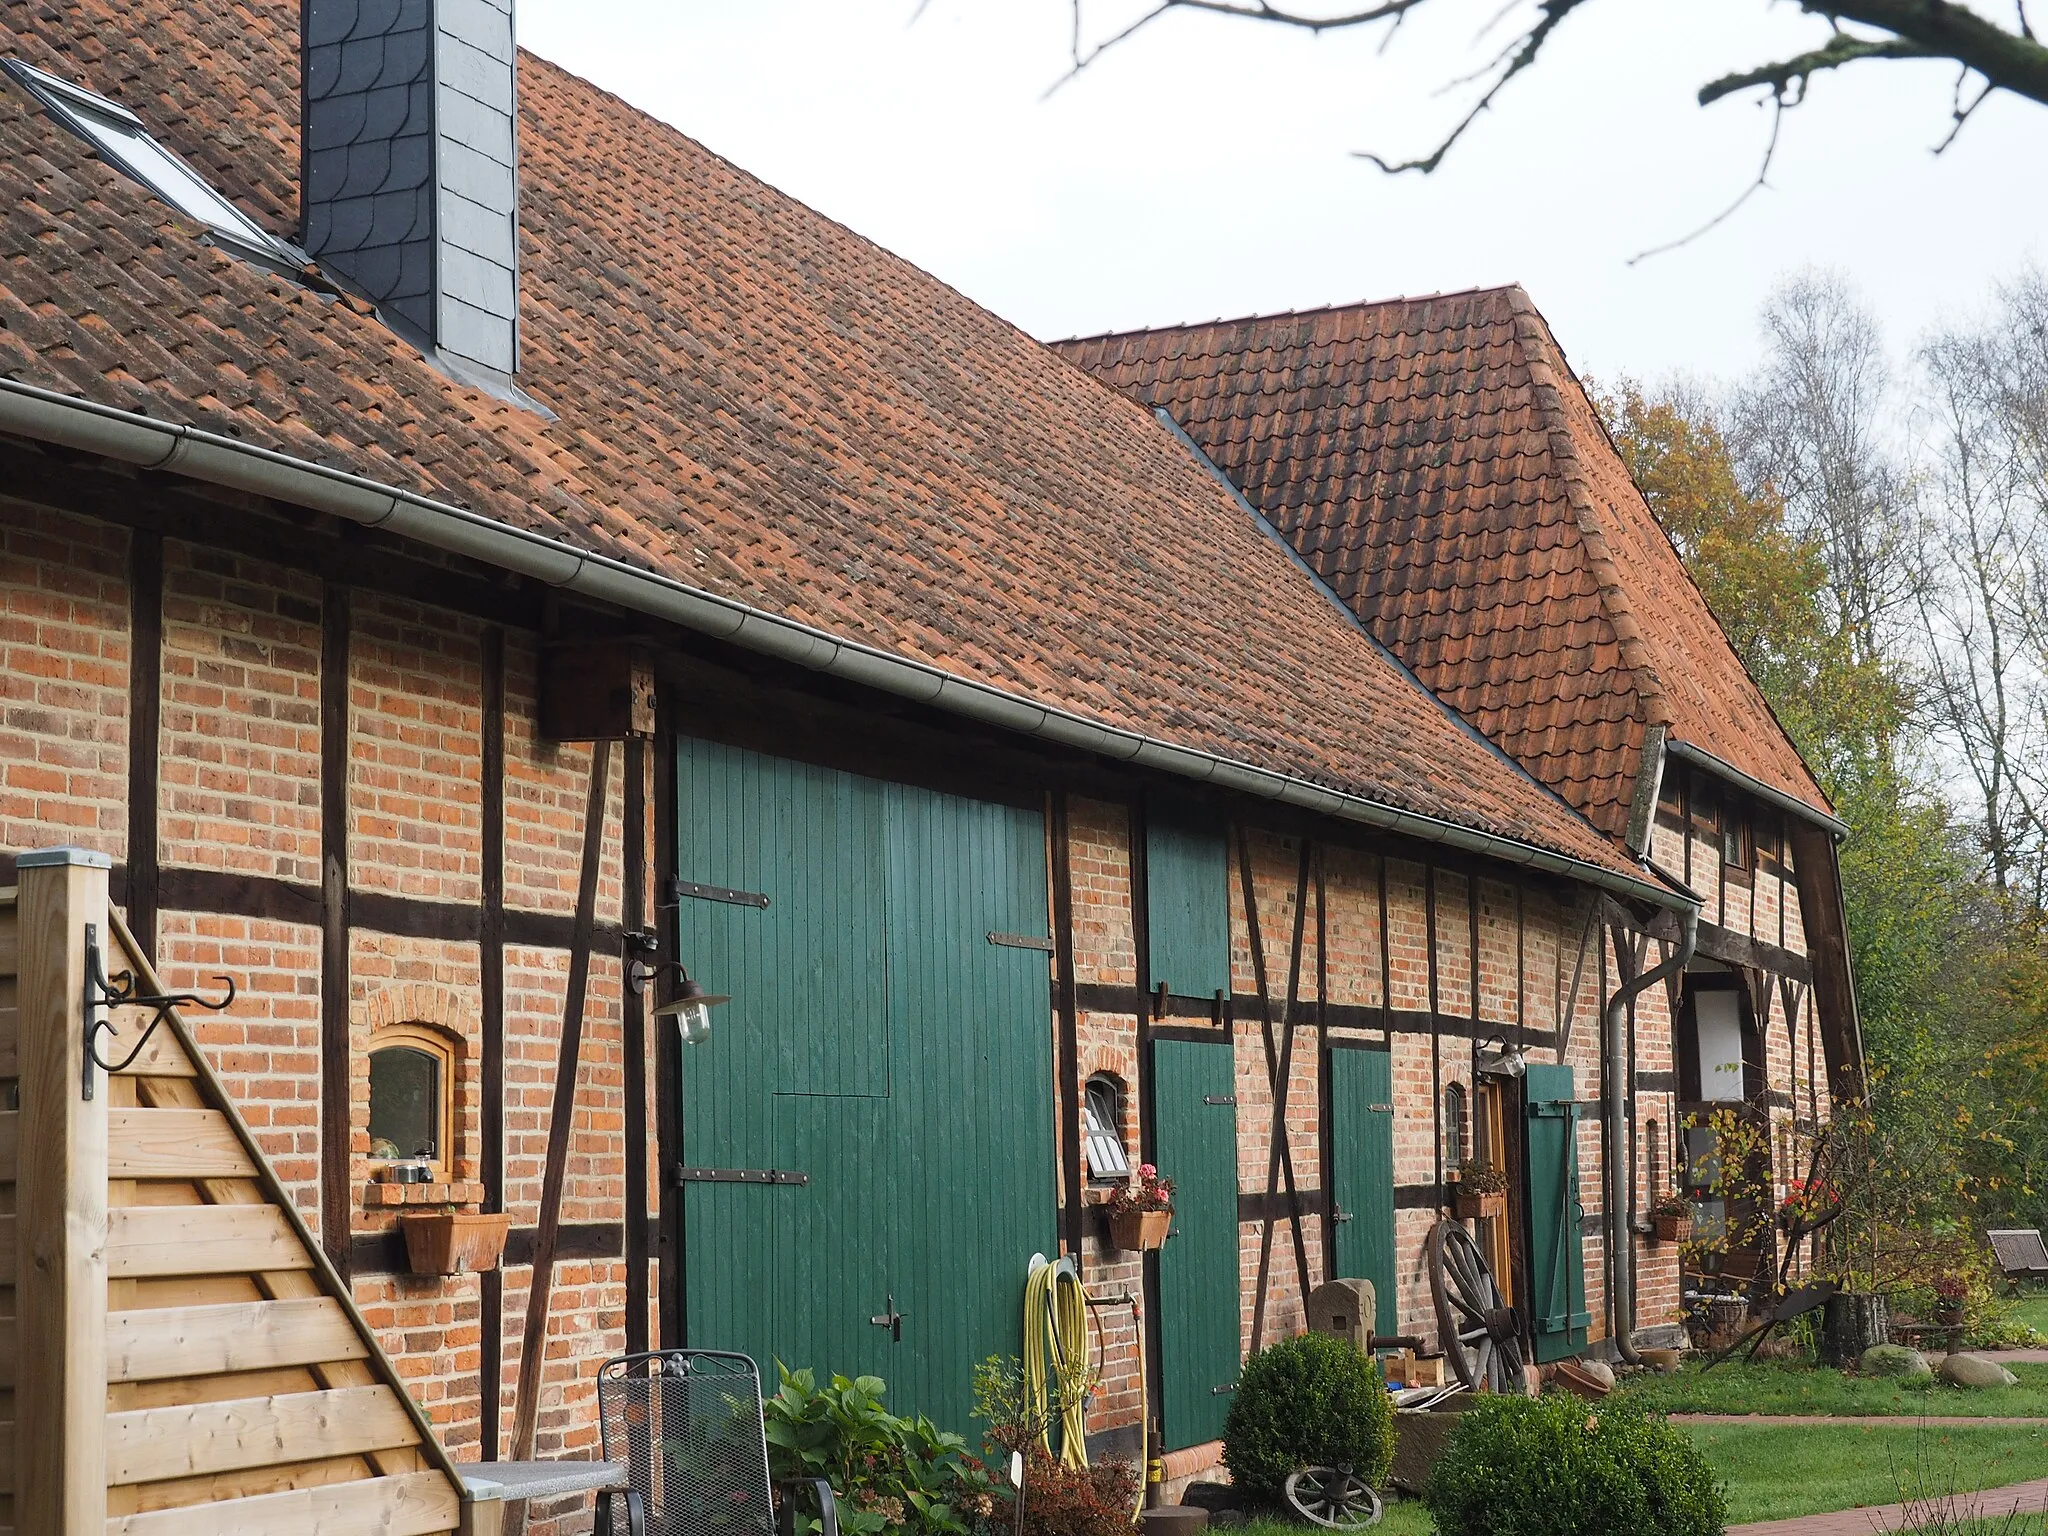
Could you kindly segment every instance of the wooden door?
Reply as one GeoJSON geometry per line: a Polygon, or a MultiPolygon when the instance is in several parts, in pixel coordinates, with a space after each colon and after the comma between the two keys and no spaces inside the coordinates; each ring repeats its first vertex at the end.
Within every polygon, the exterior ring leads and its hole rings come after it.
{"type": "Polygon", "coordinates": [[[1574,1072],[1569,1066],[1530,1064],[1525,1075],[1526,1111],[1525,1163],[1530,1235],[1530,1293],[1528,1305],[1536,1361],[1545,1362],[1577,1354],[1586,1346],[1590,1314],[1587,1308],[1583,1263],[1583,1209],[1580,1196],[1577,1145],[1578,1107],[1574,1099],[1574,1072]]]}
{"type": "Polygon", "coordinates": [[[1393,1123],[1391,1056],[1386,1049],[1333,1048],[1329,1053],[1332,1166],[1336,1272],[1340,1277],[1368,1279],[1375,1288],[1374,1334],[1387,1337],[1399,1332],[1396,1288],[1393,1123]]]}
{"type": "Polygon", "coordinates": [[[1234,1053],[1227,1039],[1217,1044],[1157,1039],[1152,1046],[1152,1089],[1156,1158],[1162,1172],[1176,1180],[1173,1232],[1159,1258],[1161,1369],[1165,1446],[1173,1450],[1218,1439],[1241,1365],[1240,1277],[1234,1053]]]}

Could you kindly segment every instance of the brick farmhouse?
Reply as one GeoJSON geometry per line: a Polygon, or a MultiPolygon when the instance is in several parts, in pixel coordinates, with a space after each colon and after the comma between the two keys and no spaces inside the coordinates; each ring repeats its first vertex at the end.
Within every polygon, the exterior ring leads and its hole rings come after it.
{"type": "MultiPolygon", "coordinates": [[[[240,988],[230,1010],[193,1016],[197,1041],[442,1440],[459,1460],[597,1454],[594,1372],[608,1355],[684,1343],[889,1380],[892,1400],[966,1431],[971,1366],[1013,1352],[1031,1255],[1072,1257],[1103,1323],[1093,1448],[1207,1467],[1244,1351],[1303,1328],[1305,1293],[1340,1275],[1375,1283],[1378,1333],[1441,1345],[1427,1256],[1466,1158],[1507,1171],[1505,1209],[1470,1223],[1539,1361],[1674,1338],[1683,1286],[1732,1286],[1776,1261],[1752,1251],[1689,1281],[1645,1216],[1673,1188],[1721,1220],[1687,1121],[1728,1106],[1769,1130],[1776,1195],[1861,1065],[1834,853],[1840,825],[1654,524],[1546,325],[1518,289],[1046,345],[616,99],[511,45],[509,0],[0,3],[0,851],[78,844],[112,856],[114,901],[173,986],[240,988]],[[414,1274],[403,1221],[442,1210],[510,1218],[496,1268],[414,1274]],[[1152,1253],[1114,1247],[1102,1200],[1144,1158],[1178,1181],[1174,1239],[1152,1253]],[[695,985],[730,998],[689,1043],[664,1008],[695,985]],[[196,193],[144,158],[138,133],[191,167],[196,193]]],[[[238,1497],[218,1479],[168,1478],[109,1490],[118,1516],[238,1497]]],[[[122,1279],[125,1311],[239,1296],[238,1277],[122,1279]]],[[[587,1505],[565,1500],[528,1529],[587,1529],[587,1505]]],[[[265,1473],[281,1489],[328,1475],[313,1461],[265,1473]]]]}

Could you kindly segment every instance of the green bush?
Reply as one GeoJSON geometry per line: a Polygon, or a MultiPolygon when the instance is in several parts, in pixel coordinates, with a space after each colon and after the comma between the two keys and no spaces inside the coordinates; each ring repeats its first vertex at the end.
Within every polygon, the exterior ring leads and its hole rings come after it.
{"type": "Polygon", "coordinates": [[[1275,1343],[1247,1360],[1224,1424],[1224,1459],[1236,1486],[1269,1498],[1277,1498],[1288,1475],[1305,1466],[1348,1466],[1377,1488],[1382,1486],[1394,1451],[1392,1402],[1375,1364],[1349,1343],[1326,1335],[1309,1334],[1275,1343]]]}
{"type": "Polygon", "coordinates": [[[1563,1393],[1534,1400],[1515,1397],[1482,1398],[1462,1415],[1428,1481],[1424,1498],[1438,1531],[1473,1536],[1715,1536],[1724,1529],[1728,1509],[1722,1489],[1691,1440],[1660,1418],[1612,1401],[1592,1405],[1563,1393]]]}
{"type": "MultiPolygon", "coordinates": [[[[994,1485],[981,1461],[969,1454],[962,1436],[938,1429],[922,1416],[912,1419],[892,1415],[881,1404],[886,1387],[880,1378],[834,1376],[822,1387],[809,1369],[792,1372],[777,1362],[780,1390],[763,1401],[771,1473],[776,1480],[823,1476],[834,1490],[840,1528],[851,1536],[873,1536],[885,1529],[901,1528],[921,1536],[966,1536],[994,1511],[994,1485]]],[[[799,1512],[798,1532],[816,1531],[819,1522],[799,1512]]]]}

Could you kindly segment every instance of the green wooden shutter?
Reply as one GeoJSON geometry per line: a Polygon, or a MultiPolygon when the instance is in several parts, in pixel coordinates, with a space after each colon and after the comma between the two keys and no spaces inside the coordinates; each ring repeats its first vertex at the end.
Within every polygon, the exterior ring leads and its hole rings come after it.
{"type": "Polygon", "coordinates": [[[1229,867],[1227,838],[1219,828],[1187,818],[1156,812],[1148,815],[1146,827],[1146,886],[1150,987],[1165,982],[1171,994],[1205,999],[1230,988],[1229,867]]]}
{"type": "Polygon", "coordinates": [[[1388,1050],[1344,1049],[1330,1051],[1334,1199],[1337,1205],[1336,1254],[1339,1275],[1368,1280],[1375,1286],[1376,1306],[1374,1333],[1387,1337],[1399,1332],[1396,1290],[1393,1125],[1391,1058],[1388,1050]]]}
{"type": "Polygon", "coordinates": [[[1588,1322],[1583,1262],[1583,1208],[1580,1201],[1574,1073],[1571,1067],[1530,1064],[1525,1078],[1532,1290],[1530,1309],[1536,1361],[1545,1362],[1577,1354],[1586,1347],[1588,1322]]]}
{"type": "Polygon", "coordinates": [[[1156,1159],[1162,1173],[1175,1181],[1175,1228],[1159,1259],[1165,1447],[1182,1448],[1219,1438],[1230,1395],[1241,1371],[1237,1146],[1233,1049],[1228,1045],[1155,1039],[1151,1048],[1156,1159]]]}

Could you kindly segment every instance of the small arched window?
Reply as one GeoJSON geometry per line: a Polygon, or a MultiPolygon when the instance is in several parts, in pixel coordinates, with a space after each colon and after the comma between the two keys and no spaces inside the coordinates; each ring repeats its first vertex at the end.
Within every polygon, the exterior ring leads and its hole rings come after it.
{"type": "Polygon", "coordinates": [[[432,1167],[434,1182],[444,1182],[452,1175],[455,1089],[455,1053],[452,1043],[437,1031],[418,1024],[400,1024],[379,1031],[372,1041],[369,1057],[369,1116],[370,1158],[376,1162],[422,1160],[432,1167]]]}
{"type": "Polygon", "coordinates": [[[1467,1091],[1461,1082],[1452,1082],[1445,1087],[1443,1098],[1444,1161],[1447,1167],[1456,1168],[1465,1160],[1467,1140],[1467,1091]]]}
{"type": "Polygon", "coordinates": [[[1104,1072],[1090,1078],[1085,1086],[1084,1117],[1088,1171],[1091,1182],[1121,1185],[1129,1179],[1130,1169],[1123,1133],[1123,1091],[1120,1080],[1104,1072]]]}

